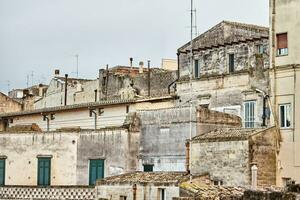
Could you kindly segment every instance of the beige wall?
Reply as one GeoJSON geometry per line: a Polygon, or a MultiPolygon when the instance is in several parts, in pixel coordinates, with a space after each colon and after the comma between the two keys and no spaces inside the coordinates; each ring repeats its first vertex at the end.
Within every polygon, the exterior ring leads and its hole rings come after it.
{"type": "MultiPolygon", "coordinates": [[[[137,192],[136,194],[137,200],[157,200],[161,199],[159,198],[160,192],[159,194],[159,189],[165,189],[165,199],[168,200],[172,200],[173,197],[179,197],[179,187],[174,185],[168,184],[165,185],[161,184],[154,184],[148,183],[150,184],[137,184],[137,192]]],[[[120,196],[126,196],[128,200],[134,199],[133,198],[132,185],[130,184],[117,184],[113,185],[100,185],[96,186],[96,190],[97,192],[96,197],[97,199],[102,198],[106,198],[112,200],[120,200],[120,196]]]]}
{"type": "Polygon", "coordinates": [[[178,64],[176,59],[162,59],[161,67],[166,70],[170,70],[175,71],[178,69],[178,64]]]}
{"type": "MultiPolygon", "coordinates": [[[[271,40],[271,47],[275,43],[274,53],[271,52],[271,60],[274,58],[276,68],[271,74],[271,78],[272,100],[277,118],[278,120],[278,104],[290,103],[292,107],[292,111],[291,115],[292,121],[292,127],[287,129],[281,129],[282,141],[280,151],[277,162],[278,173],[277,178],[277,185],[283,185],[283,178],[290,178],[300,184],[300,113],[298,112],[300,108],[300,40],[299,36],[300,30],[300,1],[296,0],[276,0],[275,18],[272,13],[273,9],[273,0],[270,0],[270,18],[271,23],[270,28],[274,24],[275,32],[275,41],[271,40]],[[284,33],[288,32],[288,55],[284,56],[276,56],[276,34],[284,33]]],[[[272,30],[271,28],[270,36],[272,36],[272,30]]]]}
{"type": "Polygon", "coordinates": [[[51,185],[89,185],[89,159],[104,159],[104,177],[108,177],[114,175],[119,175],[123,173],[134,172],[137,168],[137,157],[139,133],[130,133],[127,129],[119,128],[112,128],[95,131],[67,132],[27,133],[4,133],[0,134],[0,157],[6,158],[5,177],[5,185],[37,185],[37,176],[38,156],[44,156],[51,157],[51,185]]]}

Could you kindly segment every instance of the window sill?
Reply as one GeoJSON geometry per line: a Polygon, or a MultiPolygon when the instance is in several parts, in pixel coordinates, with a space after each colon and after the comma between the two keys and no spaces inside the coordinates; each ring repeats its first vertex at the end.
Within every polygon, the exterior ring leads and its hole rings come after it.
{"type": "Polygon", "coordinates": [[[290,54],[286,54],[282,55],[276,55],[277,58],[282,57],[286,57],[290,54]]]}
{"type": "Polygon", "coordinates": [[[280,130],[288,130],[293,131],[295,129],[291,127],[286,128],[288,127],[280,127],[280,130]]]}

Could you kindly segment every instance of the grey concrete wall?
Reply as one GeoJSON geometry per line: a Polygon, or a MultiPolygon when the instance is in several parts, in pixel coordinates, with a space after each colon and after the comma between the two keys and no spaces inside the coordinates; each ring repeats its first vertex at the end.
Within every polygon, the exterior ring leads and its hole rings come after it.
{"type": "Polygon", "coordinates": [[[218,181],[223,181],[223,185],[236,186],[246,186],[250,184],[249,169],[249,144],[247,140],[245,141],[239,141],[217,142],[196,143],[192,143],[191,150],[191,174],[198,174],[209,173],[212,179],[218,181]]]}
{"type": "MultiPolygon", "coordinates": [[[[189,107],[184,107],[182,108],[177,108],[163,109],[152,111],[144,111],[139,113],[141,120],[141,134],[139,158],[140,162],[139,166],[141,171],[143,168],[143,164],[154,164],[154,171],[185,171],[185,144],[186,140],[190,138],[189,107]]],[[[194,107],[192,110],[192,136],[195,136],[197,132],[196,117],[196,110],[194,107]]]]}
{"type": "Polygon", "coordinates": [[[136,170],[137,162],[137,153],[138,149],[139,133],[129,133],[127,129],[119,128],[113,129],[103,129],[98,131],[72,132],[27,133],[0,133],[0,157],[6,157],[6,168],[5,181],[6,185],[37,185],[37,168],[38,156],[51,156],[51,185],[89,185],[89,159],[105,159],[105,168],[104,173],[106,177],[136,170]]]}
{"type": "Polygon", "coordinates": [[[88,133],[79,135],[77,146],[77,161],[76,165],[77,173],[77,185],[87,185],[89,182],[88,172],[89,168],[89,159],[105,159],[105,168],[104,173],[105,177],[122,174],[125,173],[135,171],[137,167],[137,153],[139,137],[139,133],[130,133],[125,129],[119,129],[111,130],[107,129],[97,133],[93,132],[88,133]]]}

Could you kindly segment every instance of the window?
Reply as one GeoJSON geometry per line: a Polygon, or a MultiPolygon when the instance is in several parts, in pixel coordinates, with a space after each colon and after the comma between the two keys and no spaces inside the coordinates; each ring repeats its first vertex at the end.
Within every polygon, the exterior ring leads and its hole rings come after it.
{"type": "Polygon", "coordinates": [[[165,189],[159,189],[159,200],[166,200],[166,194],[165,189]]]}
{"type": "Polygon", "coordinates": [[[5,160],[6,159],[2,158],[0,160],[0,186],[4,186],[5,184],[5,160]]]}
{"type": "Polygon", "coordinates": [[[126,108],[126,113],[129,113],[129,105],[127,105],[126,108]]]}
{"type": "Polygon", "coordinates": [[[120,200],[127,200],[127,196],[120,196],[120,200]]]}
{"type": "Polygon", "coordinates": [[[278,34],[276,35],[277,41],[277,55],[279,56],[288,55],[288,34],[286,33],[281,33],[283,34],[278,34]]]}
{"type": "Polygon", "coordinates": [[[245,124],[245,128],[254,128],[255,122],[255,101],[248,101],[244,103],[244,116],[245,124]]]}
{"type": "Polygon", "coordinates": [[[199,66],[200,68],[199,64],[199,60],[194,60],[194,77],[196,78],[200,78],[200,71],[199,66]]]}
{"type": "Polygon", "coordinates": [[[143,164],[144,170],[144,172],[153,172],[153,167],[154,165],[149,164],[145,164],[144,166],[143,164]]]}
{"type": "Polygon", "coordinates": [[[231,73],[235,71],[234,64],[234,54],[229,54],[229,73],[231,73]]]}
{"type": "Polygon", "coordinates": [[[49,186],[50,184],[51,166],[51,158],[38,158],[38,185],[41,186],[49,186]]]}
{"type": "Polygon", "coordinates": [[[283,128],[290,128],[291,126],[291,104],[281,104],[283,105],[279,105],[279,109],[280,121],[280,127],[283,128]]]}
{"type": "Polygon", "coordinates": [[[92,159],[94,160],[90,160],[89,173],[89,185],[95,185],[97,179],[101,179],[104,178],[104,160],[102,159],[92,159]]]}
{"type": "Polygon", "coordinates": [[[264,46],[262,45],[257,45],[257,50],[258,54],[263,54],[264,52],[264,46]]]}

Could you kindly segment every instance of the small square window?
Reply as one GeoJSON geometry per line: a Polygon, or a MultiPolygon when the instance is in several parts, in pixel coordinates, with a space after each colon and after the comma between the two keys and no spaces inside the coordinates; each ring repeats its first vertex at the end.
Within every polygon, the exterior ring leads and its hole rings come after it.
{"type": "Polygon", "coordinates": [[[280,126],[282,128],[290,128],[291,126],[291,104],[283,104],[279,105],[279,110],[280,126]]]}
{"type": "Polygon", "coordinates": [[[145,164],[143,165],[144,169],[144,172],[153,172],[153,167],[154,165],[149,164],[145,164]]]}

